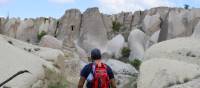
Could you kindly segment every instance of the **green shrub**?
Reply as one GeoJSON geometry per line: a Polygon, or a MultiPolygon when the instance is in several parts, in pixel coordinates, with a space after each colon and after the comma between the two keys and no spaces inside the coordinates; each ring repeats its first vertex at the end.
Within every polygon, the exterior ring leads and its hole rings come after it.
{"type": "Polygon", "coordinates": [[[39,39],[40,41],[42,37],[48,34],[44,31],[42,31],[42,32],[37,34],[38,41],[39,39]]]}
{"type": "Polygon", "coordinates": [[[113,21],[112,23],[112,27],[113,31],[118,32],[119,32],[120,28],[121,28],[122,24],[116,21],[113,21]]]}
{"type": "Polygon", "coordinates": [[[184,7],[184,9],[189,9],[189,5],[187,4],[185,4],[184,7]]]}
{"type": "Polygon", "coordinates": [[[127,47],[123,47],[121,53],[123,57],[129,57],[131,50],[127,47]]]}
{"type": "Polygon", "coordinates": [[[140,67],[140,66],[142,62],[143,61],[141,61],[138,59],[135,59],[129,63],[136,68],[138,71],[140,67]]]}
{"type": "Polygon", "coordinates": [[[48,85],[48,88],[66,88],[67,87],[66,83],[62,83],[58,82],[59,83],[52,83],[48,85]]]}

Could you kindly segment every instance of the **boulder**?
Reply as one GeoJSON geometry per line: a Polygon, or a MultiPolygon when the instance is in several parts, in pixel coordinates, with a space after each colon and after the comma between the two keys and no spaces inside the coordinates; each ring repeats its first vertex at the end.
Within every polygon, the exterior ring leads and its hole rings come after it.
{"type": "Polygon", "coordinates": [[[75,44],[75,48],[76,46],[77,53],[80,58],[80,59],[85,60],[87,61],[89,56],[88,55],[84,49],[80,47],[76,42],[75,44]]]}
{"type": "Polygon", "coordinates": [[[147,42],[147,38],[144,32],[143,32],[138,29],[133,29],[135,30],[132,30],[128,38],[128,45],[131,50],[130,57],[129,55],[129,60],[133,60],[136,59],[136,58],[141,60],[142,58],[143,60],[144,55],[146,40],[147,42]]]}
{"type": "Polygon", "coordinates": [[[108,40],[107,37],[107,31],[102,19],[102,16],[98,9],[99,8],[90,8],[86,10],[83,14],[82,22],[81,26],[81,30],[79,42],[79,45],[88,52],[94,48],[98,48],[102,50],[103,51],[104,51],[103,49],[108,40]]]}
{"type": "Polygon", "coordinates": [[[76,85],[78,85],[78,82],[80,78],[80,72],[82,68],[83,67],[79,64],[81,64],[80,60],[76,59],[72,60],[65,60],[64,64],[65,62],[65,68],[64,72],[65,70],[64,74],[67,80],[68,81],[73,84],[76,85]]]}
{"type": "Polygon", "coordinates": [[[19,71],[23,70],[27,70],[31,72],[31,74],[27,73],[20,75],[12,80],[3,86],[15,88],[31,88],[32,84],[34,84],[37,80],[45,78],[44,77],[44,71],[42,65],[48,64],[46,61],[40,58],[39,57],[24,51],[8,43],[4,38],[0,37],[0,57],[2,57],[0,60],[0,64],[1,64],[0,68],[1,70],[0,75],[1,73],[0,82],[2,82],[4,81],[19,71]]]}
{"type": "Polygon", "coordinates": [[[152,35],[148,41],[147,40],[146,49],[147,49],[158,42],[159,34],[160,34],[160,30],[159,30],[154,33],[152,35]]]}
{"type": "Polygon", "coordinates": [[[61,49],[62,47],[62,42],[54,37],[50,35],[47,35],[43,36],[39,44],[39,46],[44,47],[46,47],[56,49],[61,49]]]}
{"type": "Polygon", "coordinates": [[[64,15],[60,18],[60,20],[58,24],[59,24],[58,29],[59,29],[57,33],[57,38],[60,40],[64,40],[64,38],[65,36],[70,34],[70,31],[74,31],[72,35],[74,36],[74,39],[78,39],[80,35],[79,36],[80,32],[80,28],[81,22],[82,21],[81,14],[80,10],[76,9],[69,9],[71,10],[66,10],[64,15]]]}
{"type": "Polygon", "coordinates": [[[132,65],[124,63],[120,61],[112,59],[108,59],[105,63],[110,66],[115,74],[120,74],[127,75],[136,76],[134,75],[138,74],[138,72],[132,65]]]}
{"type": "Polygon", "coordinates": [[[111,40],[109,41],[108,42],[106,46],[107,52],[113,54],[111,55],[116,57],[114,58],[120,58],[122,56],[121,53],[122,48],[124,47],[125,41],[124,37],[120,34],[118,35],[111,40]]]}
{"type": "Polygon", "coordinates": [[[128,75],[119,74],[115,74],[115,79],[117,86],[117,88],[137,88],[137,77],[128,75]]]}
{"type": "Polygon", "coordinates": [[[162,58],[164,59],[158,58],[159,59],[154,58],[153,59],[143,62],[141,66],[140,67],[140,74],[138,83],[137,87],[140,88],[167,88],[171,86],[184,83],[188,80],[191,80],[195,78],[200,75],[200,69],[199,65],[193,64],[188,63],[180,61],[168,59],[162,58]]]}
{"type": "Polygon", "coordinates": [[[199,81],[200,83],[200,78],[196,77],[198,78],[191,81],[189,80],[186,81],[190,81],[183,84],[178,84],[171,87],[167,87],[170,88],[199,88],[200,86],[199,81]]]}
{"type": "MultiPolygon", "coordinates": [[[[53,62],[55,64],[58,59],[60,59],[60,57],[64,57],[64,53],[62,51],[55,49],[43,47],[40,47],[35,45],[29,44],[25,42],[19,40],[13,39],[12,38],[0,35],[0,37],[6,41],[10,44],[17,48],[18,48],[29,53],[37,56],[47,61],[53,62]]],[[[60,64],[62,64],[61,62],[60,64]]]]}
{"type": "Polygon", "coordinates": [[[148,60],[154,58],[167,58],[175,60],[182,61],[189,63],[196,64],[200,65],[200,55],[199,57],[200,50],[199,52],[200,46],[200,41],[197,39],[192,38],[188,37],[189,38],[179,38],[173,39],[158,43],[159,44],[156,44],[151,47],[145,52],[145,56],[144,60],[148,60]]]}
{"type": "Polygon", "coordinates": [[[58,58],[59,60],[59,55],[63,56],[64,58],[64,53],[62,51],[54,49],[46,48],[42,48],[38,51],[32,52],[32,54],[36,55],[48,61],[50,61],[55,62],[58,58]]]}
{"type": "Polygon", "coordinates": [[[73,88],[77,87],[79,79],[80,79],[80,72],[83,67],[88,63],[86,60],[86,63],[83,59],[82,61],[79,56],[77,55],[79,54],[73,53],[73,55],[67,57],[67,58],[64,62],[64,75],[66,79],[70,84],[70,87],[68,88],[73,88]]]}
{"type": "Polygon", "coordinates": [[[113,59],[109,59],[106,61],[104,62],[109,66],[110,66],[113,71],[115,76],[116,82],[118,88],[135,88],[136,84],[136,76],[138,73],[138,72],[132,65],[124,63],[120,61],[113,59]]]}

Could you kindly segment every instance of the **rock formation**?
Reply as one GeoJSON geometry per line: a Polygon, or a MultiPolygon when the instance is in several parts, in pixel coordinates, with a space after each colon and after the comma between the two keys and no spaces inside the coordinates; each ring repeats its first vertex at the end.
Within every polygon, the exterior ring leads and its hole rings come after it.
{"type": "MultiPolygon", "coordinates": [[[[145,53],[144,61],[143,62],[140,68],[140,73],[138,85],[139,88],[177,88],[178,86],[182,88],[183,86],[184,85],[190,87],[191,83],[195,83],[199,78],[200,73],[199,72],[199,66],[200,68],[199,59],[199,44],[200,44],[199,40],[194,38],[189,37],[187,38],[178,38],[161,42],[150,47],[145,53]]],[[[196,87],[192,87],[190,88],[194,88],[196,87]]]]}
{"type": "Polygon", "coordinates": [[[106,46],[106,48],[109,54],[111,54],[111,56],[114,56],[116,58],[120,58],[122,56],[121,53],[123,46],[124,48],[125,41],[124,37],[120,34],[118,35],[111,40],[109,41],[108,42],[106,46]]]}
{"type": "Polygon", "coordinates": [[[98,8],[90,8],[86,10],[83,14],[82,22],[81,27],[81,32],[80,36],[81,36],[79,43],[80,42],[81,47],[83,47],[87,52],[94,48],[100,48],[102,51],[104,47],[108,40],[107,37],[107,31],[105,26],[103,22],[102,15],[99,11],[98,8]]]}
{"type": "Polygon", "coordinates": [[[129,60],[139,59],[142,60],[144,56],[145,49],[145,45],[147,40],[146,34],[138,29],[133,29],[135,30],[132,30],[128,38],[128,46],[130,47],[131,51],[129,58],[129,60]]]}
{"type": "Polygon", "coordinates": [[[74,39],[78,39],[80,35],[80,28],[82,21],[82,16],[81,12],[77,9],[69,9],[71,10],[66,10],[65,13],[60,19],[57,23],[57,31],[56,35],[58,39],[63,40],[64,40],[65,35],[69,35],[70,33],[70,31],[74,31],[74,39]]]}
{"type": "MultiPolygon", "coordinates": [[[[134,75],[138,72],[130,65],[114,59],[120,58],[118,59],[121,60],[121,51],[124,46],[128,47],[131,51],[129,57],[129,61],[134,61],[134,59],[139,59],[143,61],[139,72],[138,88],[179,88],[177,87],[186,88],[191,87],[191,85],[198,84],[199,80],[200,50],[199,32],[200,24],[200,9],[198,8],[185,9],[181,8],[161,7],[152,8],[144,11],[126,12],[111,15],[100,13],[97,7],[92,8],[88,8],[85,12],[81,13],[79,9],[74,9],[66,10],[64,15],[61,18],[57,19],[49,17],[39,17],[35,19],[27,18],[22,20],[19,18],[0,18],[0,35],[0,47],[0,62],[2,66],[0,66],[2,70],[0,80],[1,81],[20,70],[26,69],[31,71],[32,75],[24,74],[20,76],[20,77],[5,85],[5,87],[24,88],[47,88],[48,84],[59,82],[60,75],[69,83],[68,87],[71,88],[75,87],[79,76],[79,71],[84,65],[88,63],[88,57],[91,49],[98,48],[101,50],[106,63],[110,65],[116,75],[119,88],[134,88],[136,83],[136,78],[134,75]],[[119,23],[117,26],[119,30],[115,31],[113,22],[119,23]],[[188,37],[186,38],[178,38],[180,37],[188,37]]],[[[199,88],[199,85],[196,85],[191,88],[199,88]]]]}

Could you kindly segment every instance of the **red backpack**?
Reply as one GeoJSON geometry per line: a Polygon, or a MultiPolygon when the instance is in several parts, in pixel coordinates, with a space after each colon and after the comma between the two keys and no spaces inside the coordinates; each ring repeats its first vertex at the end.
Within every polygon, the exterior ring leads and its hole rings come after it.
{"type": "Polygon", "coordinates": [[[102,64],[99,68],[98,66],[93,64],[92,66],[93,70],[92,68],[93,72],[93,76],[94,78],[92,82],[92,88],[109,88],[109,83],[110,85],[109,81],[110,83],[109,78],[107,71],[107,65],[102,63],[100,64],[102,64]]]}

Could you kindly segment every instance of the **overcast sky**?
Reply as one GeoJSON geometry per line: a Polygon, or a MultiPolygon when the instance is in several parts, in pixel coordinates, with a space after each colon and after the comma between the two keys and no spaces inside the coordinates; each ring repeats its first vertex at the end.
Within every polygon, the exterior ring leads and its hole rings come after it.
{"type": "Polygon", "coordinates": [[[200,0],[0,0],[0,16],[2,16],[4,17],[9,15],[11,17],[32,18],[39,17],[44,16],[42,17],[47,17],[51,16],[52,17],[59,18],[64,14],[65,10],[72,8],[77,8],[81,10],[81,12],[85,11],[88,7],[99,7],[99,8],[101,12],[109,14],[116,13],[123,11],[129,11],[133,12],[137,10],[141,10],[148,9],[153,7],[162,6],[179,7],[183,7],[185,3],[186,4],[190,5],[190,7],[200,8],[200,0]]]}

